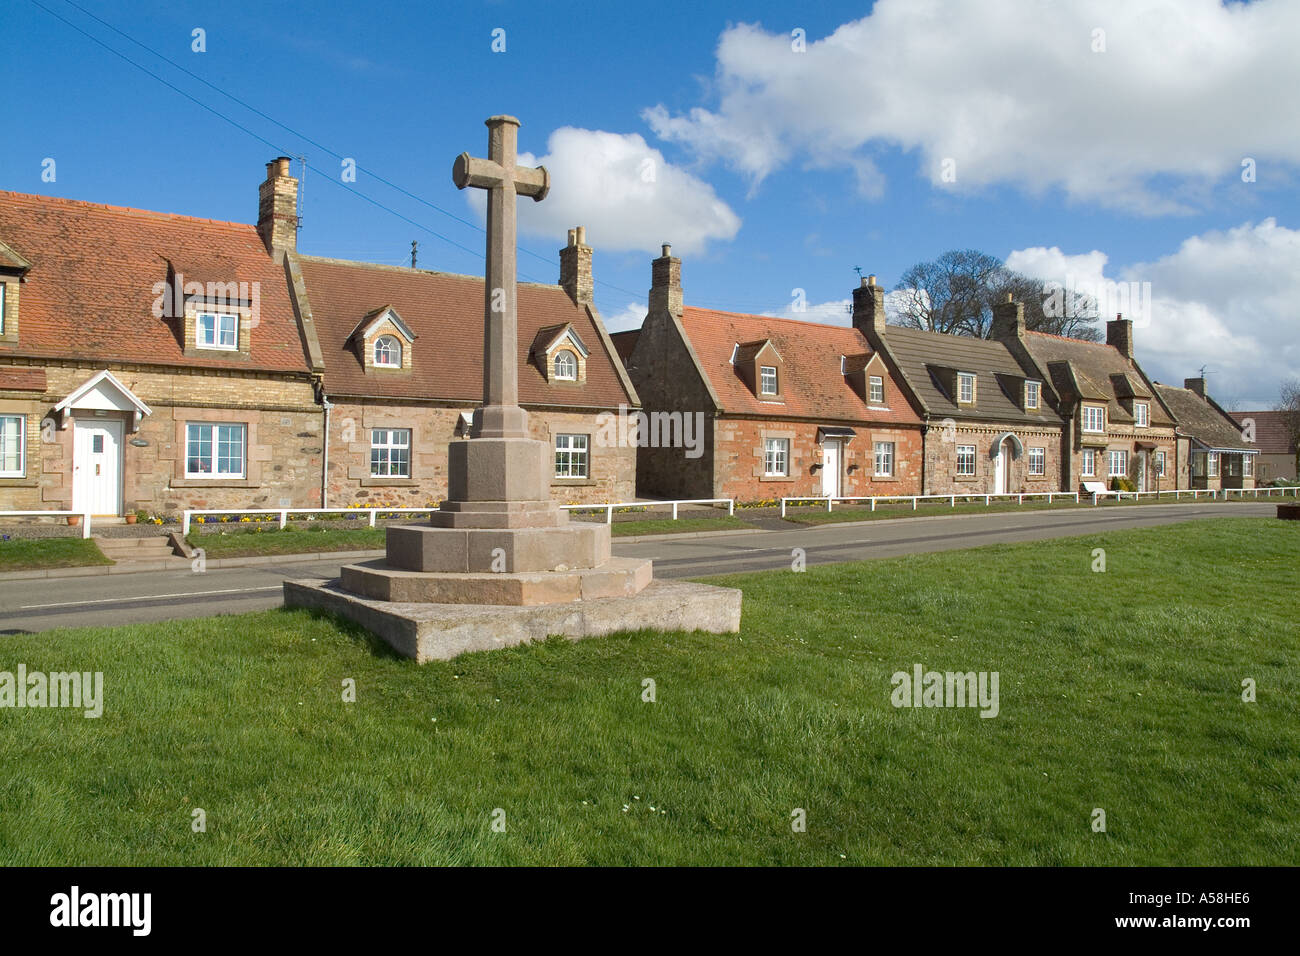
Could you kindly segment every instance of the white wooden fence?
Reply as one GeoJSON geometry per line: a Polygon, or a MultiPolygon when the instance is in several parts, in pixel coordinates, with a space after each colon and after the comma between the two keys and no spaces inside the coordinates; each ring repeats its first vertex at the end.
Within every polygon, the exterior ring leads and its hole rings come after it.
{"type": "Polygon", "coordinates": [[[605,510],[606,524],[612,524],[612,516],[614,509],[627,507],[648,508],[671,505],[672,513],[672,520],[678,520],[678,505],[724,504],[728,505],[728,515],[734,515],[735,500],[730,498],[719,498],[717,499],[684,499],[667,501],[663,500],[615,503],[606,503],[582,505],[569,505],[561,506],[564,510],[573,511],[588,511],[605,510]]]}
{"type": "Polygon", "coordinates": [[[0,518],[13,517],[64,517],[81,516],[81,538],[88,539],[91,535],[91,514],[82,512],[61,510],[52,510],[48,511],[0,511],[0,518]]]}
{"type": "Polygon", "coordinates": [[[278,528],[285,529],[290,514],[325,514],[345,517],[351,515],[367,515],[369,527],[375,527],[376,514],[416,513],[430,513],[438,508],[426,506],[417,508],[388,507],[331,509],[327,508],[251,509],[192,509],[183,511],[182,526],[182,536],[188,535],[194,515],[244,515],[261,514],[278,516],[278,528]]]}
{"type": "Polygon", "coordinates": [[[978,494],[974,493],[938,495],[838,496],[805,496],[785,497],[781,498],[781,516],[785,517],[788,502],[825,502],[827,512],[832,512],[834,502],[857,501],[870,501],[870,510],[874,513],[879,502],[911,502],[913,511],[917,510],[917,503],[922,500],[937,500],[948,501],[953,508],[958,500],[983,499],[987,507],[994,498],[1017,499],[1017,504],[1022,504],[1025,498],[1046,498],[1049,503],[1056,497],[1069,498],[1079,501],[1079,492],[1040,492],[1036,493],[1004,494],[978,494]]]}

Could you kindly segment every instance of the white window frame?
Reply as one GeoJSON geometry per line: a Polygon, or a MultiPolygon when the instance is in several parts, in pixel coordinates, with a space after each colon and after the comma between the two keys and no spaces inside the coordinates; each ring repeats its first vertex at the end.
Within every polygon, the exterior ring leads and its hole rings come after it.
{"type": "Polygon", "coordinates": [[[1041,396],[1041,383],[1034,380],[1029,380],[1025,382],[1025,404],[1026,410],[1038,410],[1040,406],[1041,396]]]}
{"type": "Polygon", "coordinates": [[[590,439],[587,434],[573,433],[558,433],[555,437],[555,479],[588,479],[590,474],[590,439]]]}
{"type": "Polygon", "coordinates": [[[874,404],[879,405],[883,405],[884,401],[884,382],[882,376],[869,376],[869,401],[874,404]]]}
{"type": "Polygon", "coordinates": [[[874,442],[873,450],[874,454],[874,466],[873,473],[874,477],[890,478],[894,477],[896,443],[891,441],[883,442],[874,442]]]}
{"type": "Polygon", "coordinates": [[[232,422],[186,422],[185,460],[186,478],[197,479],[223,479],[240,480],[247,478],[248,427],[246,423],[232,422]],[[238,429],[240,437],[240,469],[238,473],[218,470],[220,462],[221,431],[224,428],[238,429]],[[197,456],[191,452],[195,429],[207,432],[208,460],[212,466],[210,471],[191,471],[191,463],[197,456]]]}
{"type": "Polygon", "coordinates": [[[1246,454],[1242,454],[1242,477],[1254,477],[1254,455],[1246,454]]]}
{"type": "Polygon", "coordinates": [[[1108,477],[1127,477],[1128,473],[1128,454],[1126,450],[1108,450],[1107,455],[1108,477]],[[1121,470],[1115,471],[1115,465],[1116,461],[1122,462],[1121,470]]]}
{"type": "Polygon", "coordinates": [[[578,363],[576,355],[570,350],[564,349],[557,351],[553,360],[554,375],[555,379],[565,381],[576,381],[578,374],[578,363]],[[562,369],[561,362],[567,358],[568,372],[562,369]]]}
{"type": "Polygon", "coordinates": [[[959,404],[973,404],[975,400],[976,378],[975,373],[959,372],[957,386],[957,400],[959,404]],[[962,397],[966,395],[969,397],[962,397]]]}
{"type": "Polygon", "coordinates": [[[1096,477],[1096,453],[1095,449],[1083,449],[1082,454],[1081,473],[1083,477],[1096,477]]]}
{"type": "Polygon", "coordinates": [[[396,336],[389,334],[377,336],[372,345],[372,363],[374,367],[383,368],[401,368],[403,363],[403,355],[404,347],[402,343],[396,336]],[[380,348],[382,344],[392,342],[392,347],[385,345],[385,361],[380,361],[380,348]],[[391,360],[395,355],[396,361],[391,360]]]}
{"type": "Polygon", "coordinates": [[[1045,447],[1032,447],[1028,449],[1028,474],[1031,476],[1045,476],[1045,447]]]}
{"type": "Polygon", "coordinates": [[[1220,477],[1220,457],[1218,453],[1210,451],[1207,455],[1207,477],[1213,478],[1220,477]]]}
{"type": "Polygon", "coordinates": [[[956,469],[956,475],[960,477],[974,476],[976,472],[976,445],[959,445],[957,446],[956,469]]]}
{"type": "Polygon", "coordinates": [[[789,477],[789,464],[790,442],[789,438],[764,438],[764,477],[789,477]]]}
{"type": "Polygon", "coordinates": [[[0,477],[13,478],[21,478],[25,476],[26,415],[0,415],[0,477]],[[16,422],[17,442],[17,470],[5,468],[5,442],[8,441],[11,425],[5,424],[16,422]]]}
{"type": "Polygon", "coordinates": [[[1084,405],[1082,408],[1082,423],[1081,428],[1084,433],[1101,433],[1105,431],[1105,409],[1103,406],[1091,405],[1084,405]],[[1094,415],[1099,423],[1096,427],[1091,427],[1091,422],[1094,417],[1094,415]]]}
{"type": "Polygon", "coordinates": [[[409,479],[411,475],[412,430],[403,428],[372,428],[370,450],[370,478],[394,478],[409,479]],[[394,471],[395,459],[399,467],[404,465],[404,471],[394,471]],[[376,440],[377,436],[382,436],[381,440],[376,440]],[[380,453],[377,461],[376,452],[380,453]]]}
{"type": "Polygon", "coordinates": [[[760,395],[775,395],[779,394],[779,386],[777,368],[774,366],[765,366],[760,366],[760,395]],[[771,388],[768,387],[769,374],[770,373],[771,388]]]}
{"type": "Polygon", "coordinates": [[[214,312],[197,312],[195,322],[195,342],[197,348],[227,351],[238,351],[239,319],[238,314],[214,312]],[[212,319],[212,341],[204,341],[204,319],[212,319]],[[228,331],[230,338],[230,344],[224,344],[223,339],[228,331]],[[230,328],[225,328],[226,320],[229,320],[230,328]]]}
{"type": "Polygon", "coordinates": [[[1149,403],[1135,403],[1134,407],[1135,415],[1135,427],[1144,428],[1149,426],[1149,403]]]}

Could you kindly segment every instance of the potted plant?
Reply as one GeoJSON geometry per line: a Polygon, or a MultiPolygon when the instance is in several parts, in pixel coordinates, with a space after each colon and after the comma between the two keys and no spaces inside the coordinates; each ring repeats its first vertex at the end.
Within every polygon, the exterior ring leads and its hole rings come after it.
{"type": "Polygon", "coordinates": [[[124,516],[126,524],[131,525],[138,523],[139,518],[137,513],[131,512],[133,513],[128,513],[124,516]]]}
{"type": "Polygon", "coordinates": [[[69,526],[80,526],[82,519],[82,515],[80,514],[67,515],[67,522],[69,526]]]}

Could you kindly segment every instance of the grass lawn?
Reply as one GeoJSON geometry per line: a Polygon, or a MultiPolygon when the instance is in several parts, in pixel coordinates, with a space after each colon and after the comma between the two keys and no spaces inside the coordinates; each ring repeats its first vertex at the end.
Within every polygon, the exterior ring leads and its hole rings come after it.
{"type": "Polygon", "coordinates": [[[1036,543],[714,579],[746,590],[741,635],[631,633],[573,643],[561,640],[420,666],[377,651],[358,631],[301,611],[4,637],[0,669],[104,671],[105,711],[97,721],[68,710],[0,710],[0,864],[1091,864],[1112,865],[1291,864],[1300,854],[1300,658],[1300,527],[1269,519],[1222,519],[1036,543]],[[890,675],[919,663],[928,669],[1000,673],[1000,715],[984,720],[975,709],[895,709],[890,675]],[[791,832],[792,809],[807,810],[807,833],[791,832]],[[1242,679],[1257,681],[1258,703],[1242,703],[1242,679]],[[207,833],[191,832],[191,811],[206,810],[207,833]],[[1091,831],[1093,808],[1106,810],[1107,833],[1091,831]],[[657,682],[657,703],[642,702],[643,679],[657,682]],[[346,678],[356,680],[357,702],[340,700],[346,678]],[[492,832],[493,809],[505,809],[506,832],[492,832]],[[1090,571],[1098,546],[1106,551],[1106,573],[1090,571]]]}
{"type": "Polygon", "coordinates": [[[234,530],[202,534],[192,530],[186,540],[193,548],[204,548],[206,559],[233,557],[336,551],[384,550],[385,546],[385,529],[362,526],[356,528],[294,527],[290,525],[284,529],[252,530],[234,530]]]}
{"type": "Polygon", "coordinates": [[[112,564],[92,540],[69,537],[26,539],[16,537],[0,542],[0,571],[28,570],[112,564]]]}

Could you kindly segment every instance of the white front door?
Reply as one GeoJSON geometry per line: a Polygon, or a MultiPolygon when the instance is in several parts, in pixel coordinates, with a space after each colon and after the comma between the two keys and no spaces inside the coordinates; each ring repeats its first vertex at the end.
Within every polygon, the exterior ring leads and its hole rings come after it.
{"type": "Polygon", "coordinates": [[[119,515],[121,508],[121,452],[123,425],[122,421],[78,418],[75,422],[73,496],[73,510],[98,515],[119,515]]]}
{"type": "Polygon", "coordinates": [[[1007,457],[1005,449],[1006,444],[1005,440],[999,444],[997,454],[994,460],[994,494],[1007,494],[1007,457]]]}
{"type": "Polygon", "coordinates": [[[840,481],[841,443],[835,439],[826,439],[823,446],[822,494],[829,497],[837,497],[840,493],[840,481]]]}
{"type": "Polygon", "coordinates": [[[1137,489],[1140,493],[1147,491],[1147,464],[1148,452],[1144,450],[1138,453],[1138,464],[1139,470],[1138,474],[1137,489]]]}

